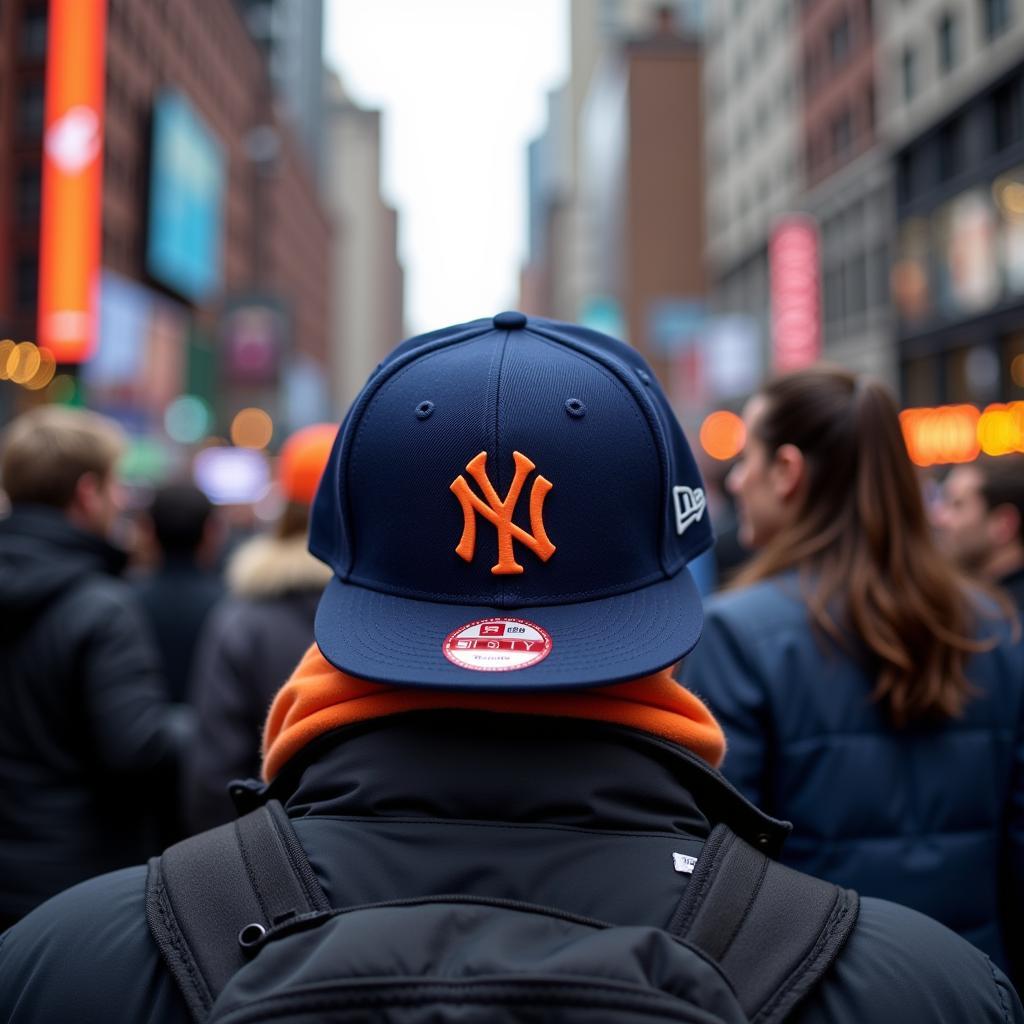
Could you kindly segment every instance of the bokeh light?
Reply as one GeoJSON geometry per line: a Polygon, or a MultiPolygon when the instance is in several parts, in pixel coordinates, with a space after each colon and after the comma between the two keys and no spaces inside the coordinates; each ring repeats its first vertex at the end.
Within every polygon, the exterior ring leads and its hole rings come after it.
{"type": "Polygon", "coordinates": [[[968,462],[976,458],[980,451],[978,437],[979,409],[969,405],[953,405],[944,407],[907,409],[900,413],[900,420],[909,456],[916,465],[923,467],[934,465],[968,462]]]}
{"type": "Polygon", "coordinates": [[[47,387],[54,378],[56,371],[56,358],[49,349],[38,349],[39,363],[35,373],[28,380],[24,381],[24,387],[30,390],[38,391],[47,387]]]}
{"type": "Polygon", "coordinates": [[[165,431],[170,438],[180,444],[189,445],[194,444],[203,439],[210,427],[212,419],[211,412],[206,402],[198,396],[185,394],[179,396],[170,403],[165,411],[164,422],[165,431]]]}
{"type": "Polygon", "coordinates": [[[11,357],[16,349],[16,344],[13,340],[5,339],[0,342],[0,380],[9,380],[9,369],[11,361],[11,357]]]}
{"type": "Polygon", "coordinates": [[[1024,389],[1024,354],[1020,354],[1013,358],[1010,367],[1010,374],[1014,384],[1024,389]]]}
{"type": "Polygon", "coordinates": [[[254,407],[250,407],[241,410],[233,419],[230,430],[231,439],[235,446],[254,449],[262,449],[267,447],[273,437],[273,422],[267,411],[254,407]]]}
{"type": "Polygon", "coordinates": [[[1016,403],[991,405],[981,415],[977,430],[979,443],[982,451],[987,454],[997,456],[1024,451],[1024,401],[1016,403]]]}
{"type": "Polygon", "coordinates": [[[745,442],[745,427],[743,421],[736,413],[726,410],[720,410],[710,414],[701,425],[699,434],[700,442],[704,450],[710,457],[720,461],[726,461],[735,457],[740,453],[745,442]]]}
{"type": "Polygon", "coordinates": [[[41,358],[39,349],[30,342],[26,341],[18,344],[8,359],[8,370],[9,378],[12,382],[24,385],[34,377],[41,365],[41,358]]]}

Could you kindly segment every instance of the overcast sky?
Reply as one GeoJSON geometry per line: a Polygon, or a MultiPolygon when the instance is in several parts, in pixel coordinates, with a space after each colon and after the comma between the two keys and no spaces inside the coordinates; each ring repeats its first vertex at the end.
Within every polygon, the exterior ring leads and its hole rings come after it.
{"type": "Polygon", "coordinates": [[[406,322],[415,333],[498,312],[515,304],[526,243],[526,145],[545,125],[547,91],[566,80],[568,60],[568,0],[325,0],[325,50],[327,62],[340,73],[354,101],[384,111],[383,168],[385,198],[400,211],[400,255],[406,270],[406,322]]]}

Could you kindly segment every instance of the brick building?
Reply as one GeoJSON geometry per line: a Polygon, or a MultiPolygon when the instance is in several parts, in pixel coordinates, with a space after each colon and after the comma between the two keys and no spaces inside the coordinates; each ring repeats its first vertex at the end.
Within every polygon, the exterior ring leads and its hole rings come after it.
{"type": "MultiPolygon", "coordinates": [[[[124,416],[142,432],[158,429],[165,396],[195,391],[215,406],[222,426],[241,402],[259,402],[287,425],[288,374],[301,365],[308,379],[328,376],[331,224],[318,196],[313,170],[275,100],[265,58],[232,0],[107,0],[104,154],[102,200],[102,284],[97,389],[125,403],[124,416]],[[210,205],[208,284],[201,289],[186,287],[158,268],[152,253],[161,233],[177,229],[155,213],[157,172],[183,171],[158,167],[155,140],[166,97],[171,97],[211,153],[218,181],[217,201],[210,205]],[[113,364],[103,354],[111,324],[125,322],[126,311],[113,306],[126,294],[133,305],[162,310],[174,325],[176,353],[168,363],[176,379],[160,389],[114,389],[103,375],[113,364]],[[242,375],[222,353],[225,310],[240,302],[268,303],[283,314],[274,341],[276,350],[259,375],[242,375]]],[[[41,165],[48,6],[46,0],[10,0],[0,5],[0,147],[13,158],[0,162],[0,333],[35,339],[41,165]]],[[[82,376],[88,385],[91,369],[86,365],[82,376]]]]}

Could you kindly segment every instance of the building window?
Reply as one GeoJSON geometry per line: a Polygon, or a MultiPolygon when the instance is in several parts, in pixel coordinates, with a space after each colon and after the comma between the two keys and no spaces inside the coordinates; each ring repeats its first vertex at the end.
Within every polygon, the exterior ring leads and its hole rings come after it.
{"type": "Polygon", "coordinates": [[[863,314],[867,308],[867,263],[866,256],[862,253],[851,258],[846,267],[846,312],[848,316],[855,316],[863,314]]]}
{"type": "Polygon", "coordinates": [[[1017,143],[1024,137],[1024,99],[1021,94],[1024,90],[1024,79],[1017,77],[998,89],[993,95],[992,108],[994,123],[994,140],[996,152],[1000,152],[1017,143]]]}
{"type": "Polygon", "coordinates": [[[939,20],[937,34],[939,69],[942,74],[948,74],[953,71],[958,62],[959,56],[958,20],[953,13],[946,13],[939,20]]]}
{"type": "Polygon", "coordinates": [[[833,325],[839,324],[844,319],[844,308],[842,282],[842,268],[834,268],[826,272],[824,278],[824,316],[826,323],[833,325]]]}
{"type": "Polygon", "coordinates": [[[828,43],[830,60],[833,67],[838,67],[848,59],[851,51],[851,39],[850,22],[848,17],[845,13],[830,28],[828,34],[828,43]]]}
{"type": "Polygon", "coordinates": [[[901,71],[904,101],[911,102],[917,94],[917,56],[914,48],[908,47],[903,50],[901,61],[901,71]]]}
{"type": "Polygon", "coordinates": [[[47,32],[47,12],[45,7],[32,7],[25,11],[21,23],[19,43],[19,57],[30,59],[40,59],[45,57],[47,32]]]}
{"type": "Polygon", "coordinates": [[[24,226],[34,225],[38,221],[40,209],[41,171],[38,165],[21,167],[18,171],[16,182],[16,193],[15,200],[17,221],[24,226]]]}
{"type": "Polygon", "coordinates": [[[44,89],[42,80],[31,80],[23,83],[19,89],[17,118],[19,134],[26,138],[35,138],[41,135],[44,121],[44,89]]]}
{"type": "Polygon", "coordinates": [[[1008,29],[1011,21],[1010,0],[982,0],[983,24],[984,35],[987,40],[991,41],[1000,35],[1008,29]]]}
{"type": "Polygon", "coordinates": [[[847,109],[832,120],[830,128],[831,154],[834,159],[843,159],[848,156],[852,147],[853,137],[852,113],[847,109]]]}
{"type": "Polygon", "coordinates": [[[938,135],[939,161],[939,177],[941,181],[946,181],[954,177],[964,169],[966,162],[964,120],[958,117],[943,126],[938,135]]]}
{"type": "Polygon", "coordinates": [[[32,252],[20,255],[15,262],[14,303],[19,313],[27,315],[33,313],[37,304],[38,286],[38,253],[32,252]]]}

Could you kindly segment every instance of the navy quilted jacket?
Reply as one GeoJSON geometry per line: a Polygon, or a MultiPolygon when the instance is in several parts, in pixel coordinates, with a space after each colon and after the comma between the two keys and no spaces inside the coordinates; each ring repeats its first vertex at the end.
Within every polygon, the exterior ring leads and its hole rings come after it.
{"type": "Polygon", "coordinates": [[[992,651],[973,657],[967,672],[978,692],[961,720],[898,732],[888,724],[883,710],[869,700],[874,682],[867,672],[813,629],[794,574],[788,574],[713,598],[708,604],[703,638],[680,672],[685,683],[707,701],[723,725],[729,743],[723,772],[746,796],[771,815],[791,821],[795,827],[780,859],[796,868],[874,896],[906,904],[946,924],[1011,970],[1020,984],[1021,893],[1024,882],[1024,645],[1012,642],[1009,624],[985,620],[979,629],[1002,638],[992,651]]]}

